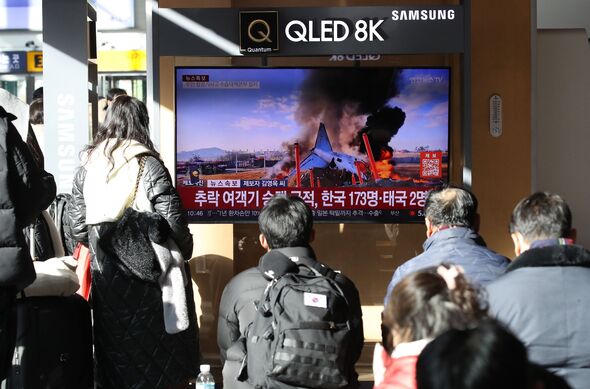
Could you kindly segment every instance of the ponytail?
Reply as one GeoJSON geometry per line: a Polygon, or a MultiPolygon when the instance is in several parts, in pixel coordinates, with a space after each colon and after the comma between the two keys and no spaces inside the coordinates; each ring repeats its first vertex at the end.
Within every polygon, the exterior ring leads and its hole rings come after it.
{"type": "Polygon", "coordinates": [[[482,318],[486,317],[487,305],[482,297],[480,290],[469,283],[462,273],[462,269],[452,266],[442,265],[437,268],[429,268],[409,275],[396,285],[385,308],[383,316],[383,324],[390,329],[395,329],[400,333],[408,334],[406,341],[413,341],[426,338],[433,338],[449,329],[466,329],[475,327],[482,318]]]}
{"type": "Polygon", "coordinates": [[[486,316],[487,310],[487,302],[480,288],[476,288],[467,280],[463,274],[459,274],[455,279],[456,287],[449,291],[449,295],[450,301],[458,307],[465,317],[465,325],[469,328],[476,326],[480,319],[486,316]]]}

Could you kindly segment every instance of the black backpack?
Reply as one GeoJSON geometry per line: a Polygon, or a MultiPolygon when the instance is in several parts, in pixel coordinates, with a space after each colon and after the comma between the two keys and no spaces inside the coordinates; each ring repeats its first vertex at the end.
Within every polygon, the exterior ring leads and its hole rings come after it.
{"type": "Polygon", "coordinates": [[[71,228],[69,214],[70,205],[72,201],[72,195],[68,193],[59,193],[48,209],[49,214],[53,218],[64,247],[65,255],[72,255],[74,251],[76,244],[71,228]]]}
{"type": "MultiPolygon", "coordinates": [[[[350,327],[350,310],[348,302],[342,290],[335,280],[337,273],[319,263],[310,266],[302,265],[295,266],[295,272],[288,266],[282,268],[286,273],[269,271],[259,268],[268,278],[272,278],[256,305],[257,313],[253,322],[247,330],[246,355],[248,382],[258,388],[344,388],[348,386],[351,373],[350,359],[347,355],[352,335],[350,327]]],[[[289,258],[280,254],[289,261],[293,265],[289,258]]]]}

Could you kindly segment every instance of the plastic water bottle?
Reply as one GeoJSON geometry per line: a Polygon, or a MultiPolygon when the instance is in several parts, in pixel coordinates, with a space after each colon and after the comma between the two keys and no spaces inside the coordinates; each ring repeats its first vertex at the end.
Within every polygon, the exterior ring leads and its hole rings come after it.
{"type": "Polygon", "coordinates": [[[200,373],[197,378],[195,385],[195,389],[215,389],[215,384],[213,376],[210,372],[210,364],[201,364],[200,367],[200,373]]]}

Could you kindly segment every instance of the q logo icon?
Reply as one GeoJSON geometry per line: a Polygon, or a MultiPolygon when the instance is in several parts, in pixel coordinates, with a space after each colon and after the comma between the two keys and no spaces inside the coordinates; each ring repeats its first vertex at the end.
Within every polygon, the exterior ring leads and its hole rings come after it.
{"type": "Polygon", "coordinates": [[[278,51],[279,47],[278,18],[278,11],[241,11],[239,14],[240,18],[239,21],[240,25],[239,29],[240,33],[240,51],[245,54],[258,54],[269,53],[274,51],[278,51]]]}
{"type": "Polygon", "coordinates": [[[264,42],[264,41],[273,43],[269,38],[270,34],[270,25],[265,21],[261,19],[256,19],[249,24],[248,29],[248,36],[253,42],[260,43],[264,42]],[[256,28],[255,31],[260,37],[258,38],[253,35],[252,32],[255,26],[257,26],[260,25],[264,28],[264,33],[261,28],[256,28]]]}

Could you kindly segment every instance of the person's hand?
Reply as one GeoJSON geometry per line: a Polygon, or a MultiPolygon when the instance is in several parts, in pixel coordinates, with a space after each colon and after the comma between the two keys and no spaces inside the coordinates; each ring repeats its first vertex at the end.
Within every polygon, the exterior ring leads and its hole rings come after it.
{"type": "Polygon", "coordinates": [[[376,343],[374,350],[372,367],[374,379],[374,385],[375,387],[382,383],[384,379],[386,370],[392,364],[392,359],[388,352],[384,349],[381,343],[376,343]]]}

